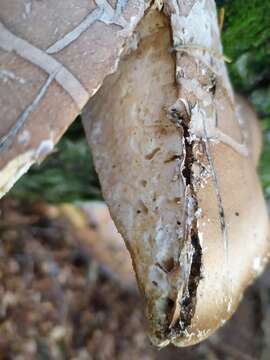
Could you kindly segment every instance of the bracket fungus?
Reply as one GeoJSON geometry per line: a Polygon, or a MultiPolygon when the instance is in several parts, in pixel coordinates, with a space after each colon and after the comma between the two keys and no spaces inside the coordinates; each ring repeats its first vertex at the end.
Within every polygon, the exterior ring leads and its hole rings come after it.
{"type": "Polygon", "coordinates": [[[124,239],[131,256],[139,287],[143,296],[151,341],[160,348],[172,342],[177,346],[186,346],[202,341],[228,320],[237,307],[246,288],[263,269],[269,254],[269,223],[263,196],[256,173],[256,164],[260,153],[261,137],[255,114],[243,99],[234,96],[224,62],[214,0],[169,0],[151,3],[140,0],[120,0],[110,3],[105,0],[86,1],[65,0],[24,3],[14,0],[11,7],[9,0],[1,0],[0,47],[1,116],[0,131],[0,194],[6,193],[18,178],[35,162],[42,160],[50,151],[77,114],[83,109],[83,120],[86,133],[92,149],[104,196],[117,227],[124,239]]]}

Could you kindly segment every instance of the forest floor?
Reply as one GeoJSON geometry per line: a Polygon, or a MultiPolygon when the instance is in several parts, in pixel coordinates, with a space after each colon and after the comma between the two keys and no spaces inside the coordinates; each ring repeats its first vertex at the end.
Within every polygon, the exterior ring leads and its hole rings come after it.
{"type": "Polygon", "coordinates": [[[33,360],[69,359],[92,360],[172,360],[176,359],[191,360],[199,359],[220,360],[224,359],[243,360],[270,359],[270,294],[268,282],[270,268],[247,292],[237,312],[229,322],[208,340],[199,345],[190,348],[178,349],[171,347],[160,350],[154,349],[146,335],[146,325],[142,310],[142,304],[134,280],[129,257],[119,236],[114,229],[105,206],[100,203],[88,204],[83,211],[72,205],[49,205],[43,202],[24,204],[6,196],[0,203],[0,359],[33,360]]]}

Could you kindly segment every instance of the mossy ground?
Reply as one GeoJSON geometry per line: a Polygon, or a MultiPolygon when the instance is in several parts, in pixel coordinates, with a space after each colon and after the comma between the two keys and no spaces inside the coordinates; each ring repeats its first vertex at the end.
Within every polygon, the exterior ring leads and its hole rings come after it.
{"type": "Polygon", "coordinates": [[[217,1],[219,10],[223,7],[225,11],[225,19],[222,34],[224,53],[233,61],[227,65],[231,79],[236,90],[248,97],[259,115],[264,133],[264,148],[258,168],[259,173],[266,196],[270,198],[270,1],[254,0],[227,0],[223,1],[217,1]]]}
{"type": "Polygon", "coordinates": [[[24,176],[20,179],[11,191],[12,195],[21,200],[34,201],[40,199],[53,203],[81,201],[85,200],[102,198],[98,179],[94,167],[91,154],[83,132],[80,117],[79,117],[68,130],[57,146],[54,152],[40,165],[36,165],[24,176]]]}
{"type": "MultiPolygon", "coordinates": [[[[223,7],[225,11],[224,25],[222,31],[222,38],[225,55],[232,60],[228,67],[232,82],[236,90],[248,97],[255,107],[261,119],[261,123],[265,136],[265,145],[258,169],[266,196],[270,198],[270,1],[256,0],[217,0],[218,11],[223,7]]],[[[22,199],[33,200],[41,197],[50,202],[61,202],[101,198],[100,189],[90,153],[83,132],[79,117],[57,146],[57,151],[50,156],[41,166],[32,168],[17,184],[12,191],[13,195],[22,199]]]]}

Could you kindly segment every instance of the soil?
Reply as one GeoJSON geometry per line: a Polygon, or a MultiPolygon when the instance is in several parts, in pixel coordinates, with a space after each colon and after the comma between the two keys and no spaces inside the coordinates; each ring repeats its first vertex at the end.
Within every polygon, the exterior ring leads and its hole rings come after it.
{"type": "MultiPolygon", "coordinates": [[[[57,207],[42,203],[25,204],[6,197],[0,203],[0,359],[30,360],[35,359],[122,360],[170,360],[225,359],[242,360],[270,359],[270,303],[269,268],[264,274],[247,292],[237,312],[224,327],[202,344],[187,348],[178,349],[173,347],[157,350],[150,343],[146,334],[146,325],[142,310],[142,303],[130,271],[130,280],[121,281],[121,271],[114,277],[114,268],[93,248],[101,243],[98,230],[102,223],[87,223],[88,230],[77,225],[57,207]],[[91,236],[95,238],[94,245],[91,236]]],[[[105,259],[109,258],[113,262],[114,256],[113,247],[107,246],[105,259]]],[[[117,267],[121,268],[122,259],[117,267]]]]}

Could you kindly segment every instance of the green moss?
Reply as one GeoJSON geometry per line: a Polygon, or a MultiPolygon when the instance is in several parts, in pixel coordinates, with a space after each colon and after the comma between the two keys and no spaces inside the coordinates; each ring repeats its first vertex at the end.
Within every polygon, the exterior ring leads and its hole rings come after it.
{"type": "Polygon", "coordinates": [[[259,175],[261,180],[264,191],[267,198],[270,198],[270,118],[265,118],[262,122],[262,126],[264,133],[265,136],[264,147],[260,161],[258,168],[259,175]]]}
{"type": "Polygon", "coordinates": [[[19,199],[31,201],[42,198],[51,203],[68,202],[72,202],[77,200],[100,199],[101,195],[99,183],[95,172],[91,155],[88,145],[85,139],[80,121],[78,118],[62,139],[58,145],[55,152],[48,157],[40,166],[34,166],[25,176],[20,179],[10,193],[19,199]]]}
{"type": "Polygon", "coordinates": [[[232,61],[228,66],[229,73],[234,86],[238,92],[242,92],[250,99],[262,120],[262,124],[265,139],[263,151],[258,168],[259,173],[266,196],[270,197],[270,1],[256,0],[225,0],[216,2],[219,8],[224,7],[225,11],[225,20],[222,33],[222,37],[224,52],[232,61]]]}
{"type": "Polygon", "coordinates": [[[225,54],[234,61],[228,66],[231,77],[235,86],[239,89],[245,91],[250,90],[263,81],[270,78],[270,1],[254,0],[236,0],[234,1],[224,1],[222,5],[225,10],[225,18],[224,27],[222,33],[222,38],[225,54]]]}
{"type": "Polygon", "coordinates": [[[270,86],[268,87],[262,87],[255,90],[251,92],[249,98],[259,114],[260,114],[262,118],[270,116],[270,86]]]}

